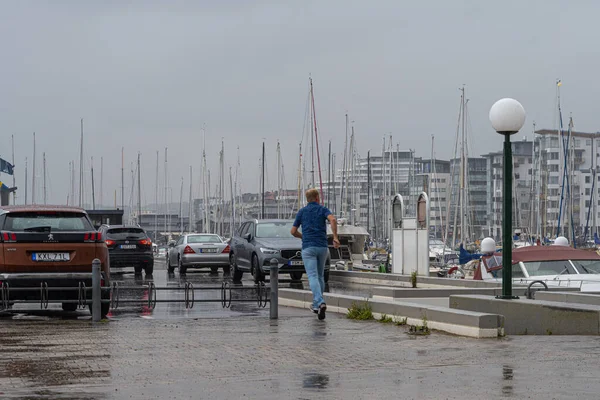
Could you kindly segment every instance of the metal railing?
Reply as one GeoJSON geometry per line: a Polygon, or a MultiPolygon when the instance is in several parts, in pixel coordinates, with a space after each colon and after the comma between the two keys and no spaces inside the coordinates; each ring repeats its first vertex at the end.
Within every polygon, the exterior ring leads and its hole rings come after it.
{"type": "Polygon", "coordinates": [[[47,282],[41,282],[39,287],[15,287],[11,288],[9,282],[3,281],[0,287],[0,311],[8,310],[15,303],[40,303],[40,309],[47,309],[50,303],[57,303],[76,304],[78,308],[83,308],[89,305],[91,310],[93,322],[100,322],[102,313],[101,304],[110,304],[110,309],[115,310],[122,304],[144,304],[153,311],[158,303],[184,303],[186,309],[192,309],[196,303],[211,303],[220,302],[223,308],[230,308],[232,303],[241,302],[256,302],[258,308],[265,308],[268,302],[270,306],[270,319],[278,319],[278,260],[273,258],[270,262],[270,283],[268,289],[263,281],[254,286],[233,286],[228,282],[224,282],[219,286],[195,286],[190,282],[185,282],[184,286],[170,287],[157,287],[152,281],[148,285],[136,286],[124,286],[115,282],[110,286],[101,286],[100,260],[94,259],[92,266],[92,287],[87,287],[84,281],[80,281],[77,287],[54,287],[48,286],[47,282]],[[148,298],[144,300],[134,299],[121,299],[122,290],[137,291],[148,291],[148,298]],[[157,299],[157,291],[183,291],[184,299],[157,299]],[[34,293],[39,291],[39,299],[11,299],[11,292],[30,292],[34,293]],[[68,298],[50,300],[49,292],[77,292],[77,299],[68,298]],[[220,297],[196,299],[195,291],[220,291],[220,297]],[[233,291],[241,292],[256,291],[256,298],[233,298],[233,291]],[[110,291],[110,298],[102,299],[102,291],[110,291]],[[91,303],[87,302],[91,291],[91,303]],[[266,292],[270,289],[270,295],[266,292]]]}

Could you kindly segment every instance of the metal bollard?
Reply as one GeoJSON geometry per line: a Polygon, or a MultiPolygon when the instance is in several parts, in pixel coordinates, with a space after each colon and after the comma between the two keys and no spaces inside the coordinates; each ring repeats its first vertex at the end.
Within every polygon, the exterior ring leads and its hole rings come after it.
{"type": "Polygon", "coordinates": [[[92,267],[92,322],[99,322],[101,319],[101,261],[97,258],[93,260],[92,267]]]}
{"type": "Polygon", "coordinates": [[[278,319],[278,261],[275,257],[270,260],[270,320],[278,319]]]}

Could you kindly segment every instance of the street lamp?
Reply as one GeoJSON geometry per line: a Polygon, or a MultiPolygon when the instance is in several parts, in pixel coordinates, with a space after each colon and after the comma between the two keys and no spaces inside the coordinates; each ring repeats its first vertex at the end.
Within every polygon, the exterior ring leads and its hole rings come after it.
{"type": "Polygon", "coordinates": [[[513,173],[512,168],[512,151],[510,139],[511,135],[516,133],[523,127],[526,116],[523,106],[516,100],[509,98],[504,98],[496,102],[490,109],[489,116],[492,126],[496,132],[504,136],[503,159],[503,179],[504,183],[503,198],[503,218],[502,273],[502,295],[498,298],[505,299],[512,299],[517,297],[512,295],[512,177],[513,173]]]}

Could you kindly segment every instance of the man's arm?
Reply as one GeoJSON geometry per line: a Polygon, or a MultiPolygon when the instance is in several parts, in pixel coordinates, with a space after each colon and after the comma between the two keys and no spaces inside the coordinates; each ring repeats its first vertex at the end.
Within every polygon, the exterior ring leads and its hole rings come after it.
{"type": "Polygon", "coordinates": [[[329,214],[327,218],[329,220],[333,236],[333,242],[334,248],[338,248],[340,247],[340,243],[338,238],[337,229],[337,222],[336,218],[333,214],[329,214]]]}
{"type": "Polygon", "coordinates": [[[291,233],[294,237],[302,239],[302,234],[298,229],[296,226],[293,226],[291,230],[291,233]]]}

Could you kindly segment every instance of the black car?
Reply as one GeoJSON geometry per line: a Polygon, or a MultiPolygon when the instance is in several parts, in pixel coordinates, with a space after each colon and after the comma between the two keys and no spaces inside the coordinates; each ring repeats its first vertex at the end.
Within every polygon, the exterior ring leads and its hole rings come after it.
{"type": "MultiPolygon", "coordinates": [[[[279,274],[289,273],[292,280],[300,280],[305,272],[304,264],[301,256],[302,246],[302,240],[292,236],[290,232],[293,225],[293,220],[272,219],[266,220],[252,220],[244,222],[231,240],[229,256],[230,268],[234,282],[240,281],[245,271],[250,272],[256,282],[263,281],[270,271],[270,262],[274,257],[278,262],[279,274]]],[[[329,279],[330,259],[328,255],[324,271],[324,279],[326,283],[329,279]]]]}
{"type": "Polygon", "coordinates": [[[143,269],[146,275],[153,275],[154,258],[152,242],[146,233],[142,228],[135,226],[113,225],[102,225],[99,230],[109,250],[110,262],[111,268],[116,267],[134,267],[135,275],[140,275],[143,269]]]}

